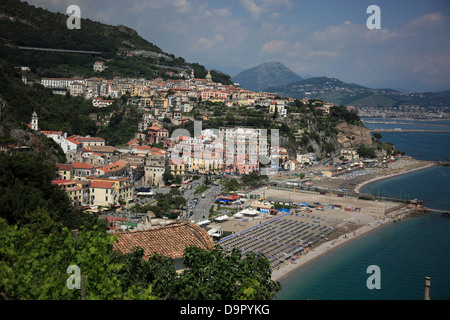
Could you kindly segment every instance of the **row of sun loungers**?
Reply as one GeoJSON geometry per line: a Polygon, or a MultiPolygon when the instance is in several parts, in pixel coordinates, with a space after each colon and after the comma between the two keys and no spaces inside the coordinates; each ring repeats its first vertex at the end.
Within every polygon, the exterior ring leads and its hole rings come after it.
{"type": "MultiPolygon", "coordinates": [[[[274,268],[293,255],[301,252],[307,247],[313,245],[333,232],[332,228],[313,222],[306,222],[289,219],[284,215],[234,235],[222,239],[219,243],[224,249],[230,249],[237,248],[245,253],[252,252],[265,255],[271,262],[272,267],[274,268]]],[[[314,221],[320,222],[318,219],[314,221]]]]}

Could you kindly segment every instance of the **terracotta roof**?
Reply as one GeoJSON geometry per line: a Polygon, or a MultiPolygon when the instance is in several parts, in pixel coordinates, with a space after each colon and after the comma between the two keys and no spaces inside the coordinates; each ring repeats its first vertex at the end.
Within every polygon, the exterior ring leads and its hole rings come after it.
{"type": "Polygon", "coordinates": [[[92,165],[88,163],[78,162],[73,162],[72,164],[74,169],[92,169],[93,167],[92,165]]]}
{"type": "Polygon", "coordinates": [[[71,183],[75,183],[75,181],[71,180],[57,179],[55,180],[54,181],[53,179],[52,184],[62,184],[71,183]]]}
{"type": "Polygon", "coordinates": [[[113,188],[113,187],[115,183],[114,181],[108,182],[110,181],[93,181],[90,186],[92,188],[101,188],[108,189],[113,188]]]}
{"type": "Polygon", "coordinates": [[[162,227],[157,227],[149,229],[143,230],[122,232],[118,232],[119,238],[114,244],[114,250],[124,253],[130,253],[137,247],[141,247],[144,251],[144,259],[147,260],[154,252],[175,259],[183,257],[184,249],[189,246],[194,246],[209,250],[213,248],[214,244],[211,238],[205,230],[194,224],[178,222],[174,222],[162,227]]]}
{"type": "Polygon", "coordinates": [[[159,126],[151,126],[153,127],[149,127],[148,130],[151,131],[165,131],[163,130],[167,131],[168,130],[164,128],[159,126]]]}
{"type": "Polygon", "coordinates": [[[73,167],[72,164],[56,164],[57,171],[58,170],[72,170],[73,167]]]}

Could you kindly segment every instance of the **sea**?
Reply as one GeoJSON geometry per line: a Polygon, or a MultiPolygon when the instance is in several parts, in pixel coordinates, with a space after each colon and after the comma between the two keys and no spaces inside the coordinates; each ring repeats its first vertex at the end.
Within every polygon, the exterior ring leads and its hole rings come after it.
{"type": "MultiPolygon", "coordinates": [[[[430,277],[430,300],[450,300],[450,216],[444,216],[438,213],[430,213],[386,225],[314,260],[300,269],[291,273],[280,281],[284,288],[277,294],[276,300],[424,300],[425,277],[430,277]],[[373,284],[378,282],[379,286],[374,288],[373,284]],[[376,265],[377,271],[373,271],[372,267],[376,265]]],[[[436,166],[423,170],[375,182],[364,187],[361,192],[402,198],[423,200],[425,206],[434,209],[450,211],[450,166],[436,166]]],[[[393,143],[396,147],[416,159],[438,161],[443,161],[450,156],[450,132],[395,132],[382,134],[381,141],[393,143]]],[[[397,128],[450,131],[450,120],[422,121],[416,120],[362,119],[366,127],[373,129],[393,129],[397,128]]]]}

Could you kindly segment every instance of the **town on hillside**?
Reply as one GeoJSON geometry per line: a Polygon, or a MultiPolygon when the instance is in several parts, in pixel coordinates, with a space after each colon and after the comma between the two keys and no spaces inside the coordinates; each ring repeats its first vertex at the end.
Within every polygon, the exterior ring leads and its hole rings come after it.
{"type": "MultiPolygon", "coordinates": [[[[134,137],[124,146],[109,146],[103,138],[90,136],[70,135],[61,131],[50,131],[39,127],[39,116],[35,111],[28,126],[33,130],[53,139],[62,149],[67,161],[56,165],[58,178],[52,181],[66,191],[75,206],[89,212],[98,213],[109,222],[111,231],[148,228],[163,225],[174,220],[185,220],[205,226],[212,219],[227,219],[240,210],[256,209],[250,214],[266,212],[273,207],[261,206],[257,200],[261,197],[254,193],[254,183],[230,187],[230,180],[241,181],[243,176],[251,176],[265,187],[280,184],[312,188],[311,178],[343,175],[370,167],[383,166],[388,161],[394,161],[394,157],[377,160],[361,158],[355,148],[348,147],[339,149],[328,157],[319,159],[316,154],[298,148],[294,156],[280,145],[274,145],[273,135],[270,145],[268,138],[270,133],[258,128],[224,126],[214,129],[201,129],[192,136],[187,132],[170,136],[165,124],[169,118],[171,125],[181,125],[195,120],[189,112],[200,102],[220,103],[224,106],[263,106],[269,114],[282,118],[289,118],[287,106],[295,100],[279,97],[272,93],[247,91],[238,85],[225,85],[212,81],[209,71],[205,79],[196,78],[193,69],[189,76],[185,72],[176,75],[181,79],[123,79],[117,77],[111,80],[99,78],[80,79],[52,78],[42,78],[41,85],[52,89],[54,94],[68,94],[92,100],[93,106],[100,109],[107,107],[122,96],[127,95],[127,104],[136,104],[142,112],[142,118],[134,137]],[[156,205],[162,202],[161,195],[179,195],[181,191],[186,200],[168,208],[159,209],[155,215],[156,205]]],[[[304,99],[302,103],[310,103],[326,117],[334,103],[304,99]]],[[[220,226],[210,227],[210,234],[219,237],[223,234],[220,226]]],[[[101,72],[106,66],[101,62],[95,62],[93,69],[101,72]]],[[[204,113],[202,119],[207,120],[215,114],[204,113]]]]}

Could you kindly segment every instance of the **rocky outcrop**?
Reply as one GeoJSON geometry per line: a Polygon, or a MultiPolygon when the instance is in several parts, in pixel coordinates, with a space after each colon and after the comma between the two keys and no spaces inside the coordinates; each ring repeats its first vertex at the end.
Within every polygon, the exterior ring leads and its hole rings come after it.
{"type": "Polygon", "coordinates": [[[370,132],[368,128],[361,126],[352,125],[345,122],[342,122],[336,125],[336,129],[338,130],[337,138],[340,145],[345,148],[352,147],[356,147],[362,144],[368,145],[372,145],[372,140],[370,132]]]}

